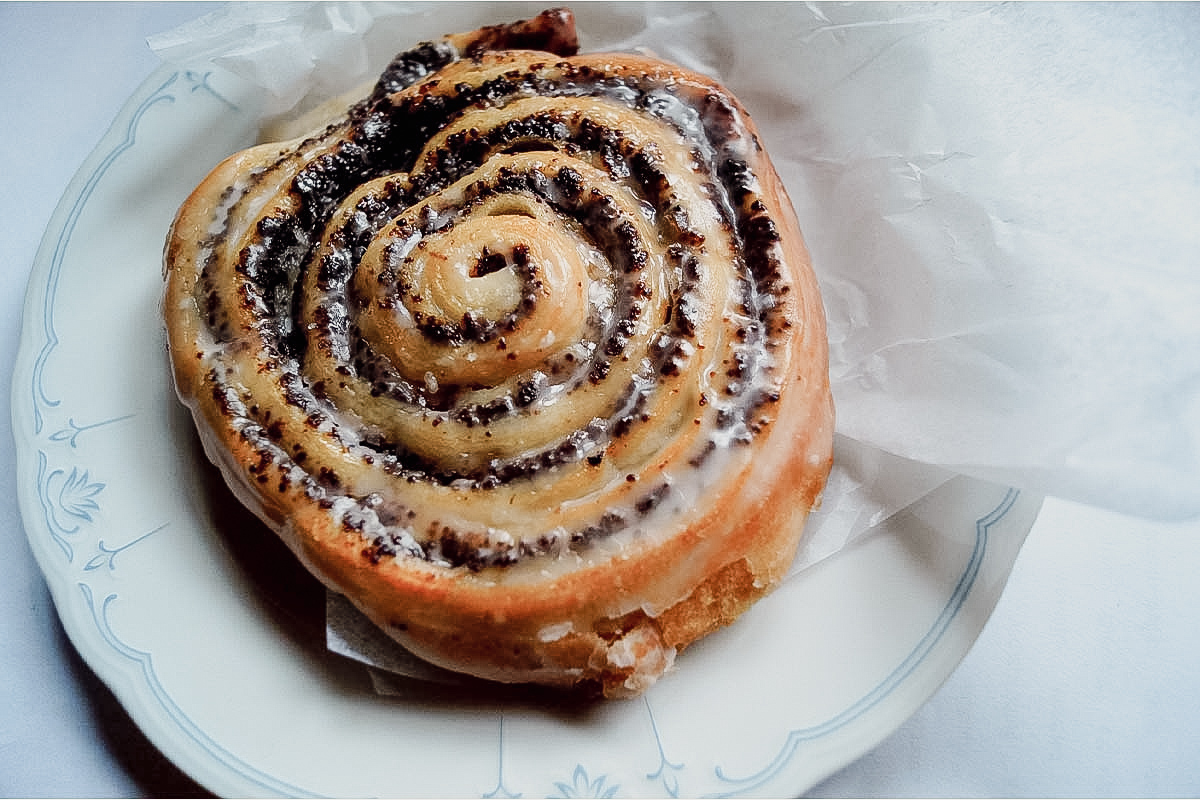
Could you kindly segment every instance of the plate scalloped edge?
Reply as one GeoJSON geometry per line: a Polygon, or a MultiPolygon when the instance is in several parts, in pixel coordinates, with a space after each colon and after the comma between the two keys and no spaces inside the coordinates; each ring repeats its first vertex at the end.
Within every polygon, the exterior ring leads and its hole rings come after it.
{"type": "Polygon", "coordinates": [[[307,792],[259,771],[223,749],[190,720],[157,679],[151,655],[125,644],[110,628],[106,611],[116,596],[110,593],[99,599],[86,574],[112,565],[120,554],[162,529],[162,525],[114,548],[97,539],[94,555],[81,566],[81,578],[72,581],[57,558],[76,566],[77,537],[94,519],[106,483],[93,480],[89,470],[78,465],[51,466],[48,449],[66,447],[73,451],[86,434],[131,419],[135,414],[123,414],[81,424],[71,415],[48,431],[49,418],[63,403],[47,391],[44,380],[46,367],[61,342],[55,312],[58,288],[76,226],[88,202],[120,158],[137,146],[139,129],[148,113],[157,107],[197,101],[197,95],[216,102],[225,112],[238,112],[238,103],[225,94],[236,87],[218,89],[210,84],[214,72],[174,68],[164,65],[150,75],[119,111],[103,137],[76,172],[52,214],[39,247],[27,286],[19,349],[15,365],[12,389],[13,428],[16,441],[18,501],[28,540],[68,637],[90,668],[103,680],[151,741],[195,779],[214,791],[227,786],[231,793],[240,793],[247,781],[228,782],[230,768],[266,794],[305,796],[307,792]],[[218,769],[196,768],[190,753],[178,748],[179,732],[214,759],[218,769]]]}

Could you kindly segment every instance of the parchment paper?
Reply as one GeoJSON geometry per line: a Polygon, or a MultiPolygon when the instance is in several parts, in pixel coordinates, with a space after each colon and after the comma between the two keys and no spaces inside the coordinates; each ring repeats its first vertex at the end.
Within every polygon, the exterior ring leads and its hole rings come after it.
{"type": "MultiPolygon", "coordinates": [[[[835,469],[793,571],[829,556],[957,473],[1157,519],[1200,515],[1200,48],[1200,16],[1185,4],[584,4],[575,7],[584,51],[643,49],[720,79],[743,101],[755,119],[796,207],[820,279],[828,320],[837,422],[835,469]]],[[[305,4],[236,5],[150,40],[162,59],[188,65],[205,58],[254,87],[265,120],[305,109],[372,76],[398,51],[444,33],[530,16],[544,4],[305,4]]]]}

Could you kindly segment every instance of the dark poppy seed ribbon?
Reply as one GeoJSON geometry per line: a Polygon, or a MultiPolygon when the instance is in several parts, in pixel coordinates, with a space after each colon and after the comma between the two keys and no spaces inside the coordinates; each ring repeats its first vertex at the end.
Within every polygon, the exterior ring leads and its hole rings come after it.
{"type": "Polygon", "coordinates": [[[750,165],[760,148],[735,102],[711,82],[637,56],[564,58],[538,51],[473,52],[467,59],[442,42],[400,55],[371,94],[344,118],[303,139],[255,148],[225,168],[223,189],[196,254],[190,296],[198,313],[197,353],[226,422],[261,455],[247,470],[247,483],[262,493],[297,491],[361,531],[375,557],[402,554],[479,570],[548,554],[584,553],[608,538],[649,526],[651,516],[689,513],[724,470],[744,468],[746,447],[767,424],[781,388],[775,354],[791,323],[777,308],[788,288],[775,220],[750,165]]]}

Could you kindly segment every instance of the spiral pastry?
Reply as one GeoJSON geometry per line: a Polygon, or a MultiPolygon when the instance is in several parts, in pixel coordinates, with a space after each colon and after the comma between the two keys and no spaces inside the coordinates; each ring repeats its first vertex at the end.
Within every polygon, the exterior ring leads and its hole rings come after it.
{"type": "Polygon", "coordinates": [[[183,204],[167,242],[165,316],[177,392],[192,411],[206,449],[240,499],[273,528],[313,572],[414,653],[444,667],[495,680],[597,688],[607,696],[637,695],[670,667],[679,649],[735,618],[780,581],[830,468],[832,425],[824,319],[818,290],[790,203],[743,107],[713,80],[653,59],[625,54],[578,56],[571,14],[552,10],[532,20],[447,37],[398,55],[365,97],[300,138],[252,147],[220,164],[183,204]]]}

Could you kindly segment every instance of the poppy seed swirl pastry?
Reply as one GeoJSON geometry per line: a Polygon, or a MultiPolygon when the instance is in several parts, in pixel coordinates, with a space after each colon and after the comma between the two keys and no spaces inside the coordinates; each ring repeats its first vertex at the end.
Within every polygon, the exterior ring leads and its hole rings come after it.
{"type": "Polygon", "coordinates": [[[182,205],[166,243],[164,313],[177,392],[192,412],[207,453],[241,501],[273,528],[311,571],[417,656],[446,668],[497,681],[588,687],[610,697],[638,695],[670,667],[679,649],[733,620],[782,579],[830,468],[833,425],[823,308],[793,209],[744,108],[713,80],[643,55],[579,55],[570,12],[555,10],[525,22],[454,35],[398,55],[361,99],[298,138],[251,147],[219,164],[182,205]]]}

